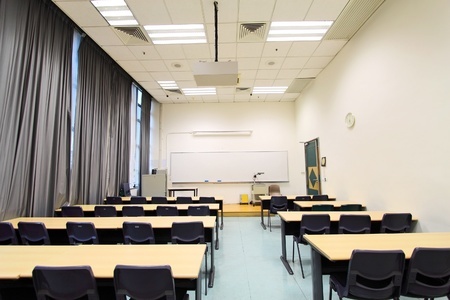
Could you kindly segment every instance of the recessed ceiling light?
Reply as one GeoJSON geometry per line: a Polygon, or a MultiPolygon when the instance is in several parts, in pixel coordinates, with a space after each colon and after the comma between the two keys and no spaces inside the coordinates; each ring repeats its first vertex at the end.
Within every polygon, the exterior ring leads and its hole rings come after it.
{"type": "Polygon", "coordinates": [[[287,86],[278,86],[274,87],[254,87],[252,93],[255,94],[282,94],[286,91],[287,87],[287,86]]]}
{"type": "Polygon", "coordinates": [[[299,22],[272,22],[268,34],[267,41],[317,41],[321,40],[333,23],[332,21],[303,21],[299,22]]]}
{"type": "Polygon", "coordinates": [[[99,12],[111,26],[123,26],[138,25],[138,23],[129,9],[125,1],[121,0],[94,0],[90,2],[96,7],[99,12]]]}
{"type": "Polygon", "coordinates": [[[177,83],[174,81],[157,81],[160,86],[164,89],[178,89],[177,83]]]}
{"type": "Polygon", "coordinates": [[[188,96],[195,95],[216,95],[216,88],[214,87],[209,87],[207,88],[186,88],[182,89],[184,95],[188,96]]]}
{"type": "Polygon", "coordinates": [[[207,43],[206,36],[204,26],[203,24],[188,24],[184,25],[148,25],[144,26],[144,27],[148,34],[154,44],[182,44],[203,43],[207,43]]]}

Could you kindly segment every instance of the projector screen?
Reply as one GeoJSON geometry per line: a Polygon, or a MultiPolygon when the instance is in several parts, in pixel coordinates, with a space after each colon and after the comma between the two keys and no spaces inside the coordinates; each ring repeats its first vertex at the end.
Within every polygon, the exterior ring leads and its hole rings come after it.
{"type": "Polygon", "coordinates": [[[170,156],[170,180],[174,183],[192,183],[209,182],[213,183],[230,182],[253,182],[253,177],[256,173],[263,172],[264,174],[256,176],[259,182],[285,182],[289,181],[288,170],[288,155],[287,151],[237,151],[235,152],[172,152],[170,156]]]}

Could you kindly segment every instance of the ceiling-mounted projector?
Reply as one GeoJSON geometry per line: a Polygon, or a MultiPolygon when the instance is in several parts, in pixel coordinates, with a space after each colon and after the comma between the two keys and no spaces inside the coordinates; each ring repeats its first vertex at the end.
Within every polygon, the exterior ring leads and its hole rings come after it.
{"type": "Polygon", "coordinates": [[[238,77],[238,62],[196,62],[193,67],[193,72],[194,78],[198,86],[230,86],[237,85],[238,77]]]}

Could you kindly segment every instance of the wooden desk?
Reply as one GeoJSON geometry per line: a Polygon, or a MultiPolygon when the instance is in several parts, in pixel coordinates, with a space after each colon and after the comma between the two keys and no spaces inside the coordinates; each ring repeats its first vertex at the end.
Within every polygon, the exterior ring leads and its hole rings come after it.
{"type": "Polygon", "coordinates": [[[8,246],[0,247],[0,289],[5,287],[12,286],[19,288],[33,288],[32,281],[32,271],[36,265],[53,266],[64,266],[87,265],[91,266],[96,279],[106,283],[113,289],[113,273],[115,266],[119,264],[132,265],[170,265],[175,279],[175,285],[187,287],[191,290],[195,290],[196,299],[201,299],[201,280],[200,271],[206,245],[82,245],[78,246],[8,246]]]}
{"type": "Polygon", "coordinates": [[[435,247],[439,248],[450,247],[450,232],[442,232],[440,233],[415,233],[393,234],[376,234],[338,235],[307,235],[305,238],[311,246],[313,297],[314,300],[323,299],[323,292],[322,275],[329,274],[333,267],[340,266],[346,270],[351,254],[354,249],[372,250],[402,250],[405,254],[405,258],[409,259],[415,247],[435,247]]]}
{"type": "Polygon", "coordinates": [[[176,187],[171,188],[168,188],[168,197],[175,196],[175,195],[177,191],[189,191],[193,192],[194,196],[198,196],[198,188],[196,187],[176,187]]]}
{"type": "MultiPolygon", "coordinates": [[[[330,229],[331,233],[337,233],[339,219],[341,214],[364,215],[369,215],[371,218],[371,224],[372,222],[371,231],[373,233],[378,233],[380,230],[380,226],[383,215],[389,211],[334,211],[330,212],[322,211],[281,211],[277,213],[279,214],[281,221],[281,244],[282,254],[280,258],[285,267],[289,274],[294,274],[287,260],[286,249],[286,236],[291,235],[298,234],[300,229],[302,216],[305,214],[311,215],[312,214],[330,214],[331,227],[330,229]]],[[[413,221],[417,221],[417,219],[413,217],[413,221]]]]}
{"type": "MultiPolygon", "coordinates": [[[[215,201],[219,204],[219,210],[221,214],[221,220],[220,229],[223,229],[223,197],[218,196],[220,197],[215,197],[215,201]]],[[[124,204],[129,204],[129,202],[131,198],[130,196],[123,196],[125,197],[121,197],[124,204]]],[[[176,201],[176,197],[167,197],[168,202],[174,202],[176,201]]],[[[151,201],[152,197],[146,197],[147,201],[147,204],[151,204],[151,201]]],[[[197,196],[192,198],[194,202],[194,203],[198,201],[199,201],[199,197],[197,196]]],[[[104,202],[106,202],[106,199],[104,199],[104,202]]]]}
{"type": "Polygon", "coordinates": [[[342,205],[353,204],[361,204],[364,210],[366,208],[364,204],[353,201],[294,201],[294,206],[299,208],[299,210],[311,210],[312,206],[315,205],[322,205],[324,204],[333,205],[335,210],[339,210],[340,209],[342,205]]]}
{"type": "MultiPolygon", "coordinates": [[[[85,217],[81,218],[77,217],[24,217],[8,220],[17,231],[17,223],[21,221],[28,222],[43,222],[47,228],[52,245],[61,245],[68,244],[68,239],[66,231],[66,224],[68,221],[79,222],[91,222],[94,224],[98,234],[100,243],[105,244],[119,244],[123,243],[123,237],[122,226],[124,221],[135,222],[142,222],[151,223],[154,231],[156,243],[158,244],[171,242],[171,228],[173,222],[180,222],[199,221],[203,222],[205,229],[205,239],[212,245],[217,237],[215,239],[215,228],[216,218],[212,216],[201,217],[193,216],[180,216],[176,217],[85,217]]],[[[209,286],[212,287],[214,283],[215,272],[214,255],[215,247],[211,246],[211,251],[209,279],[209,286]]]]}
{"type": "MultiPolygon", "coordinates": [[[[270,208],[270,204],[271,196],[265,195],[267,196],[260,196],[261,204],[260,216],[261,218],[261,225],[266,231],[266,226],[264,220],[264,215],[263,211],[268,209],[270,208]]],[[[298,195],[283,195],[287,197],[288,201],[288,210],[295,210],[294,202],[297,196],[298,195]]],[[[328,198],[331,199],[325,202],[327,202],[337,200],[334,198],[328,198]]],[[[313,203],[318,204],[318,201],[310,201],[313,203]]]]}

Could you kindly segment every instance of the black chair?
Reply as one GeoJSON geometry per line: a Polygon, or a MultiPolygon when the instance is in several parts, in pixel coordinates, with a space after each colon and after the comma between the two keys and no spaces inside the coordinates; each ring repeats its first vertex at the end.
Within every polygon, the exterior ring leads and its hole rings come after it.
{"type": "Polygon", "coordinates": [[[18,240],[14,228],[11,223],[7,222],[0,222],[0,245],[16,245],[18,244],[18,240]]]}
{"type": "Polygon", "coordinates": [[[412,222],[412,215],[409,213],[385,213],[382,218],[380,231],[383,233],[400,233],[409,232],[412,222]]]}
{"type": "Polygon", "coordinates": [[[343,214],[340,216],[338,228],[338,233],[351,234],[355,234],[370,233],[371,229],[371,219],[370,215],[350,215],[343,214]]]}
{"type": "Polygon", "coordinates": [[[314,211],[334,211],[334,206],[331,204],[315,204],[311,206],[311,210],[314,211]]]}
{"type": "Polygon", "coordinates": [[[122,198],[118,196],[107,196],[106,198],[106,202],[104,203],[109,204],[123,204],[122,198]]]}
{"type": "Polygon", "coordinates": [[[130,205],[128,206],[123,206],[122,209],[122,216],[133,217],[140,216],[144,216],[145,214],[144,208],[142,206],[138,206],[130,205]]]}
{"type": "Polygon", "coordinates": [[[280,211],[287,211],[288,209],[288,201],[286,196],[271,196],[270,205],[268,211],[268,223],[270,231],[271,231],[271,214],[277,214],[279,210],[280,211]]]}
{"type": "Polygon", "coordinates": [[[187,215],[190,216],[210,216],[210,211],[209,206],[205,205],[200,205],[196,206],[188,206],[187,215]]]}
{"type": "Polygon", "coordinates": [[[165,206],[159,205],[161,206],[157,206],[156,213],[157,216],[178,216],[179,214],[178,210],[176,206],[165,206]]]}
{"type": "Polygon", "coordinates": [[[131,196],[131,192],[130,185],[129,183],[122,183],[120,186],[119,191],[119,195],[122,196],[131,196]]]}
{"type": "Polygon", "coordinates": [[[340,208],[341,211],[362,211],[362,205],[360,204],[343,204],[345,205],[341,205],[340,208]]]}
{"type": "Polygon", "coordinates": [[[180,196],[176,198],[176,203],[179,204],[189,204],[193,203],[192,197],[186,196],[180,196]]]}
{"type": "Polygon", "coordinates": [[[400,299],[401,286],[405,260],[405,254],[400,250],[353,250],[349,263],[348,272],[331,273],[329,280],[330,284],[329,299],[332,300],[332,290],[336,291],[340,299],[344,298],[373,300],[380,299],[400,299]]]}
{"type": "Polygon", "coordinates": [[[36,266],[32,272],[32,276],[34,287],[36,292],[37,300],[57,299],[62,300],[85,299],[85,297],[90,300],[96,300],[100,299],[98,294],[97,285],[92,270],[90,266],[51,267],[41,266],[36,266]]]}
{"type": "Polygon", "coordinates": [[[117,300],[134,299],[146,299],[150,300],[157,299],[171,300],[180,299],[189,299],[188,294],[179,295],[178,290],[175,289],[174,279],[172,274],[171,267],[167,265],[163,266],[139,266],[117,265],[114,270],[114,285],[117,300]]]}
{"type": "Polygon", "coordinates": [[[312,195],[312,199],[310,200],[317,201],[328,201],[329,199],[328,195],[324,194],[320,195],[312,195]]]}
{"type": "Polygon", "coordinates": [[[216,201],[215,197],[204,196],[200,196],[199,199],[199,203],[216,203],[216,201]]]}
{"type": "Polygon", "coordinates": [[[311,196],[296,196],[295,199],[295,201],[309,201],[311,200],[311,196]]]}
{"type": "Polygon", "coordinates": [[[307,243],[303,237],[306,234],[328,234],[330,231],[330,216],[327,214],[304,214],[302,216],[300,228],[298,235],[293,235],[292,261],[294,262],[294,243],[297,247],[297,249],[303,278],[305,278],[302,263],[299,244],[307,245],[307,243]]]}
{"type": "Polygon", "coordinates": [[[140,196],[131,196],[130,200],[130,204],[147,204],[147,202],[146,197],[140,196]]]}
{"type": "Polygon", "coordinates": [[[401,294],[408,297],[416,298],[433,299],[439,297],[449,297],[450,293],[450,248],[423,248],[419,247],[414,249],[405,272],[403,279],[402,290],[401,294]]]}
{"type": "Polygon", "coordinates": [[[116,217],[117,215],[117,211],[115,207],[113,206],[103,205],[99,205],[94,207],[94,213],[95,217],[116,217]]]}
{"type": "Polygon", "coordinates": [[[150,223],[132,222],[124,222],[122,227],[124,240],[124,244],[155,244],[155,237],[153,229],[150,223]]]}
{"type": "Polygon", "coordinates": [[[84,217],[84,212],[81,206],[64,206],[62,207],[61,208],[61,216],[64,217],[84,217]]]}
{"type": "Polygon", "coordinates": [[[168,202],[167,197],[163,196],[155,196],[151,198],[151,204],[167,204],[168,202]]]}
{"type": "MultiPolygon", "coordinates": [[[[173,222],[171,229],[171,238],[172,244],[206,244],[205,239],[204,227],[203,222],[195,221],[193,222],[173,222]]],[[[207,295],[207,273],[208,275],[207,259],[208,247],[206,247],[205,254],[205,295],[207,295]]]]}
{"type": "Polygon", "coordinates": [[[92,222],[67,222],[66,227],[69,243],[73,245],[84,244],[99,244],[99,241],[96,229],[92,222]]]}
{"type": "Polygon", "coordinates": [[[44,223],[40,222],[18,222],[18,229],[22,244],[27,245],[49,245],[51,244],[48,232],[46,228],[44,223]]]}

